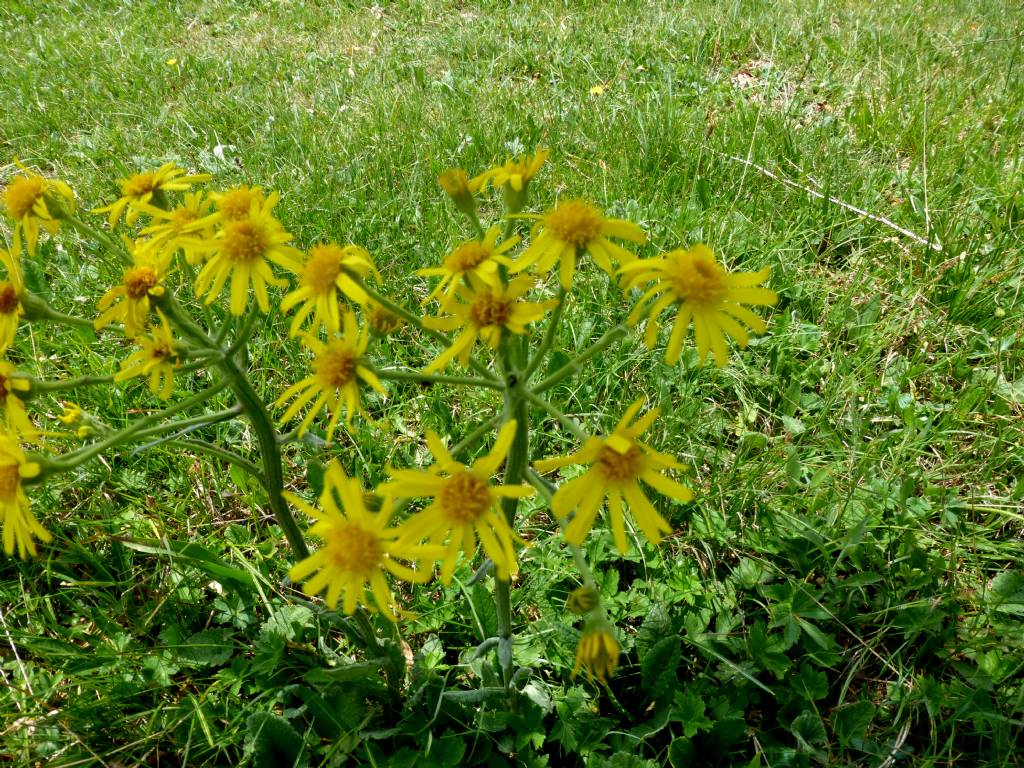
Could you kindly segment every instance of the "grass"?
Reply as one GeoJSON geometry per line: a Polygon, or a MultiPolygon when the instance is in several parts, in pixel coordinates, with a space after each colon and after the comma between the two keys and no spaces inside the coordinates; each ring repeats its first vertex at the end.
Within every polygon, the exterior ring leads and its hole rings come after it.
{"type": "MultiPolygon", "coordinates": [[[[603,533],[587,542],[624,645],[624,665],[607,693],[568,678],[576,640],[561,605],[576,579],[542,509],[525,520],[524,574],[515,591],[518,663],[534,669],[529,705],[516,718],[456,700],[428,716],[441,691],[470,691],[487,672],[470,650],[494,631],[489,593],[463,569],[453,587],[411,595],[418,617],[404,635],[416,663],[405,700],[361,708],[352,701],[382,701],[373,689],[335,689],[316,676],[359,655],[345,627],[315,604],[297,602],[279,587],[288,557],[276,528],[258,515],[260,490],[236,486],[218,465],[172,450],[117,454],[37,491],[32,504],[58,541],[37,561],[0,564],[1,738],[11,765],[231,764],[260,757],[256,736],[267,712],[285,716],[326,764],[441,765],[468,762],[548,764],[894,765],[1018,765],[1024,703],[1021,636],[1024,371],[1022,367],[1022,25],[1015,3],[660,2],[471,4],[426,0],[396,4],[210,2],[7,4],[0,11],[0,151],[66,179],[87,207],[112,199],[116,177],[169,160],[216,175],[217,184],[252,183],[281,191],[280,217],[302,245],[327,237],[366,245],[395,292],[413,302],[426,288],[406,275],[437,260],[459,235],[434,179],[449,164],[475,171],[538,143],[553,149],[534,205],[578,194],[644,226],[652,241],[645,254],[703,240],[739,269],[770,265],[782,299],[764,336],[722,370],[697,366],[692,352],[671,369],[631,336],[601,357],[590,374],[558,387],[556,400],[590,429],[608,428],[640,392],[664,409],[649,442],[691,464],[696,503],[666,508],[678,532],[663,546],[619,558],[603,533]],[[162,536],[203,547],[169,557],[137,543],[162,536]],[[336,727],[305,732],[299,723],[317,708],[320,695],[336,727]]],[[[383,411],[397,435],[361,427],[331,452],[376,482],[387,464],[421,460],[424,426],[460,437],[488,413],[492,399],[408,386],[383,411]]],[[[61,309],[88,313],[115,273],[74,238],[44,243],[41,282],[61,309]]],[[[30,370],[108,371],[116,342],[27,331],[9,358],[30,370]]],[[[619,292],[595,275],[576,290],[560,346],[571,355],[627,311],[619,292]]],[[[258,344],[251,368],[269,398],[281,372],[302,364],[277,323],[258,344]]],[[[112,424],[155,403],[141,387],[87,390],[78,402],[112,424]]],[[[538,453],[565,453],[569,439],[538,413],[538,453]]],[[[229,423],[215,433],[242,451],[254,447],[248,430],[229,423]]],[[[297,488],[306,462],[326,455],[306,446],[292,457],[297,488]]],[[[413,362],[425,353],[398,340],[387,352],[413,362]]],[[[59,412],[54,398],[37,403],[37,415],[59,412]]]]}

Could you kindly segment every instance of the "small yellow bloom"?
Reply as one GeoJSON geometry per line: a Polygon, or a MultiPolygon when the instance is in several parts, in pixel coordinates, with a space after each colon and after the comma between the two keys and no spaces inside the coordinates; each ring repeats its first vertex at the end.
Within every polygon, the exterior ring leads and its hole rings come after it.
{"type": "Polygon", "coordinates": [[[463,278],[471,276],[488,285],[500,288],[501,282],[498,268],[499,264],[510,265],[509,259],[503,255],[521,240],[517,235],[498,245],[499,227],[495,225],[488,230],[483,240],[473,240],[462,243],[445,257],[442,266],[421,269],[416,271],[416,275],[429,276],[441,276],[442,280],[424,300],[423,305],[442,294],[441,311],[447,311],[455,299],[458,286],[463,278]]]}
{"type": "Polygon", "coordinates": [[[6,214],[15,222],[15,241],[18,237],[19,230],[24,231],[28,252],[34,256],[40,227],[52,234],[59,232],[60,218],[75,211],[75,196],[68,185],[62,181],[45,178],[31,171],[16,160],[16,164],[25,174],[12,178],[3,192],[3,201],[6,214]]]}
{"type": "Polygon", "coordinates": [[[289,337],[296,336],[306,319],[313,315],[312,325],[308,332],[315,334],[322,326],[331,334],[341,331],[341,314],[339,308],[339,293],[360,305],[365,305],[369,298],[366,292],[354,279],[377,273],[369,253],[364,249],[355,245],[339,246],[333,242],[312,247],[305,261],[298,270],[299,286],[281,300],[281,312],[288,312],[298,303],[303,302],[289,329],[289,337]]]}
{"type": "Polygon", "coordinates": [[[594,625],[585,627],[580,638],[571,677],[575,678],[581,669],[586,671],[589,680],[593,681],[595,678],[602,683],[606,683],[616,670],[620,653],[620,648],[609,626],[603,620],[594,625]]]}
{"type": "Polygon", "coordinates": [[[542,318],[546,311],[556,305],[558,301],[533,302],[522,300],[522,296],[532,287],[533,278],[521,275],[506,286],[495,287],[470,279],[471,288],[461,284],[457,289],[457,294],[464,301],[452,304],[448,310],[455,316],[446,318],[423,318],[424,325],[435,330],[452,331],[462,328],[449,347],[424,369],[425,373],[434,373],[442,370],[454,359],[458,358],[463,365],[467,365],[477,338],[481,338],[492,348],[496,349],[504,332],[522,335],[527,332],[527,325],[542,318]]]}
{"type": "Polygon", "coordinates": [[[214,234],[214,225],[221,217],[218,212],[211,212],[213,198],[200,192],[187,192],[184,196],[184,202],[170,211],[147,204],[138,207],[153,219],[153,223],[141,230],[140,235],[149,236],[150,247],[162,256],[170,257],[180,248],[189,264],[197,264],[209,250],[208,246],[214,234]]]}
{"type": "Polygon", "coordinates": [[[239,185],[223,192],[213,193],[213,197],[218,211],[224,221],[234,221],[247,218],[254,202],[261,208],[267,204],[267,198],[264,194],[261,187],[251,187],[244,185],[239,185]]]}
{"type": "Polygon", "coordinates": [[[470,180],[467,187],[474,193],[478,192],[491,183],[495,189],[500,189],[507,184],[514,192],[521,192],[536,175],[550,155],[549,150],[538,148],[533,156],[525,155],[510,159],[501,165],[493,167],[470,180]]]}
{"type": "Polygon", "coordinates": [[[577,259],[584,251],[589,253],[600,268],[610,275],[614,275],[613,261],[621,265],[634,261],[635,255],[612,242],[609,237],[628,240],[638,244],[646,241],[646,235],[640,227],[626,220],[606,218],[600,209],[589,203],[577,199],[561,202],[546,214],[520,214],[520,218],[537,219],[536,236],[531,244],[510,269],[510,273],[516,273],[536,264],[538,271],[546,275],[558,262],[561,286],[568,291],[571,287],[577,259]]]}
{"type": "Polygon", "coordinates": [[[551,506],[555,516],[564,521],[574,509],[575,514],[565,527],[564,536],[570,544],[581,545],[593,525],[598,511],[607,496],[613,536],[620,553],[628,552],[622,504],[624,498],[635,520],[646,537],[654,544],[659,543],[663,534],[671,532],[671,527],[650,502],[640,484],[641,480],[663,494],[682,501],[689,501],[693,495],[690,489],[662,474],[665,469],[682,469],[683,465],[670,456],[656,451],[638,440],[660,414],[659,409],[653,409],[634,423],[630,424],[644,403],[642,398],[632,403],[609,437],[590,437],[579,452],[566,456],[533,462],[539,473],[570,465],[590,465],[587,472],[562,484],[552,499],[551,506]]]}
{"type": "Polygon", "coordinates": [[[271,210],[279,198],[275,192],[261,205],[254,197],[248,217],[226,221],[216,234],[210,246],[212,253],[197,276],[195,288],[197,296],[204,296],[207,304],[212,303],[221,292],[230,276],[230,312],[235,315],[242,315],[247,307],[250,283],[260,312],[267,313],[270,308],[267,285],[284,286],[286,281],[275,278],[268,261],[296,273],[300,271],[301,252],[288,244],[293,238],[272,215],[271,210]]]}
{"type": "Polygon", "coordinates": [[[343,317],[343,335],[324,343],[308,335],[304,337],[304,343],[314,354],[313,373],[287,389],[274,404],[279,407],[291,398],[296,397],[280,420],[282,424],[290,420],[305,406],[316,397],[314,404],[302,419],[299,428],[299,435],[304,433],[315,416],[326,406],[331,415],[326,431],[327,442],[331,440],[343,408],[346,413],[346,423],[350,425],[354,414],[359,413],[367,417],[360,400],[360,379],[383,396],[388,393],[363,358],[369,342],[369,335],[365,326],[360,330],[353,312],[347,310],[343,317]]]}
{"type": "Polygon", "coordinates": [[[742,348],[747,346],[749,335],[740,323],[744,323],[757,333],[765,333],[766,322],[741,304],[768,306],[777,303],[778,295],[770,289],[757,287],[770,277],[770,267],[765,267],[757,272],[729,273],[717,262],[712,251],[704,245],[696,245],[688,249],[675,250],[654,259],[638,260],[621,267],[627,290],[644,283],[653,282],[643,295],[628,318],[630,324],[636,324],[645,313],[648,319],[644,340],[649,349],[654,347],[658,330],[658,315],[673,303],[678,307],[666,352],[666,362],[673,365],[678,359],[692,320],[699,357],[702,363],[710,350],[718,367],[726,366],[728,357],[726,336],[733,337],[742,348]]]}
{"type": "Polygon", "coordinates": [[[429,581],[433,574],[431,569],[413,569],[398,561],[414,562],[435,557],[436,553],[429,547],[399,543],[397,529],[388,527],[392,512],[392,499],[385,497],[378,512],[374,514],[367,510],[360,481],[346,476],[336,459],[326,469],[319,510],[287,491],[284,495],[290,502],[316,521],[308,534],[322,538],[325,544],[317,551],[291,568],[288,576],[295,583],[313,575],[303,586],[303,591],[312,597],[326,589],[325,603],[333,610],[341,600],[343,613],[352,615],[360,601],[367,604],[366,595],[368,590],[377,608],[386,618],[395,621],[399,613],[385,577],[385,571],[404,581],[417,584],[429,581]]]}
{"type": "Polygon", "coordinates": [[[365,318],[373,333],[379,336],[388,336],[403,326],[405,320],[371,298],[365,308],[365,318]]]}
{"type": "Polygon", "coordinates": [[[427,541],[432,545],[444,548],[440,578],[445,585],[449,585],[461,550],[468,556],[475,552],[477,538],[495,567],[497,578],[507,580],[519,570],[513,546],[517,538],[499,507],[501,497],[524,497],[532,495],[533,489],[526,485],[494,486],[490,480],[505,460],[514,440],[516,424],[511,420],[503,426],[491,451],[468,467],[456,461],[438,436],[432,432],[427,433],[427,444],[437,463],[426,470],[388,470],[392,479],[378,487],[377,493],[408,497],[429,497],[433,499],[430,505],[407,520],[399,528],[399,542],[405,544],[427,541]]]}
{"type": "Polygon", "coordinates": [[[180,168],[173,161],[165,164],[156,170],[134,174],[128,178],[119,180],[121,195],[116,201],[106,206],[94,209],[93,213],[109,212],[108,223],[112,229],[126,209],[125,223],[130,226],[135,222],[145,206],[150,203],[158,192],[188,191],[194,184],[211,180],[211,174],[200,174],[186,175],[186,171],[180,168]]]}
{"type": "Polygon", "coordinates": [[[0,403],[5,419],[8,432],[18,439],[23,442],[38,442],[41,434],[29,418],[24,405],[20,399],[16,396],[15,392],[28,392],[32,389],[30,382],[24,377],[18,374],[14,365],[5,360],[0,360],[0,403]]]}
{"type": "Polygon", "coordinates": [[[121,283],[108,290],[98,302],[99,316],[94,322],[94,327],[97,331],[113,322],[122,322],[126,338],[133,338],[146,330],[152,299],[158,298],[166,292],[163,283],[167,267],[167,257],[152,248],[150,244],[137,243],[132,249],[133,265],[124,271],[121,283]]]}
{"type": "Polygon", "coordinates": [[[469,186],[469,181],[465,170],[461,168],[450,168],[443,172],[438,178],[439,183],[458,209],[467,215],[472,217],[475,213],[476,203],[473,193],[469,186]]]}
{"type": "Polygon", "coordinates": [[[134,342],[141,348],[121,362],[121,370],[114,375],[114,382],[121,382],[138,376],[149,375],[149,389],[159,398],[165,400],[173,393],[173,380],[175,369],[180,367],[182,355],[179,346],[175,343],[171,329],[162,313],[158,312],[161,322],[160,327],[152,327],[149,335],[139,335],[134,342]]]}
{"type": "Polygon", "coordinates": [[[29,555],[36,556],[37,550],[33,536],[43,542],[50,542],[52,537],[41,525],[31,512],[29,501],[22,484],[22,480],[38,476],[41,466],[34,462],[29,462],[16,437],[0,432],[0,522],[3,526],[3,536],[4,550],[7,555],[12,555],[17,547],[19,558],[26,559],[29,555]]]}
{"type": "Polygon", "coordinates": [[[597,590],[589,586],[581,586],[571,592],[567,598],[566,603],[566,609],[577,615],[584,615],[600,607],[601,603],[601,598],[597,590]]]}
{"type": "Polygon", "coordinates": [[[13,342],[16,332],[20,317],[24,315],[24,310],[21,303],[17,287],[14,283],[6,281],[0,281],[0,355],[4,354],[13,342]]]}

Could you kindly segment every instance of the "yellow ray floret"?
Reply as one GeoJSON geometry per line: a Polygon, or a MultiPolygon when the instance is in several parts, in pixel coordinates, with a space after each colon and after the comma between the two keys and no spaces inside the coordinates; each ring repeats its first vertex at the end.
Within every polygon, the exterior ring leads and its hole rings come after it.
{"type": "Polygon", "coordinates": [[[432,432],[427,433],[427,443],[436,463],[425,470],[389,470],[391,480],[378,487],[377,492],[412,498],[430,497],[431,503],[400,526],[399,541],[405,543],[426,542],[444,549],[440,578],[445,585],[450,583],[461,550],[468,557],[475,553],[478,540],[495,567],[497,578],[507,580],[519,571],[514,546],[517,538],[499,507],[499,500],[504,497],[520,498],[532,495],[532,488],[522,485],[491,485],[491,479],[505,460],[514,440],[516,424],[512,420],[503,426],[491,451],[468,467],[456,461],[438,436],[432,432]]]}
{"type": "Polygon", "coordinates": [[[598,511],[607,497],[612,531],[617,548],[624,555],[628,550],[623,511],[623,500],[643,534],[654,544],[658,544],[664,534],[671,532],[672,528],[648,499],[641,485],[641,481],[663,494],[684,502],[693,498],[690,489],[662,474],[665,469],[682,469],[683,465],[671,456],[655,451],[637,439],[660,415],[659,409],[652,409],[634,423],[629,423],[638,413],[644,401],[641,397],[630,406],[611,434],[606,437],[590,437],[579,452],[567,456],[536,461],[533,465],[540,473],[571,465],[586,465],[590,467],[585,473],[562,484],[552,499],[551,506],[556,517],[563,521],[575,510],[575,514],[565,527],[564,536],[569,543],[580,545],[593,526],[598,511]]]}
{"type": "Polygon", "coordinates": [[[282,299],[281,310],[286,313],[301,302],[300,307],[289,328],[289,336],[294,337],[299,333],[302,325],[312,314],[313,318],[309,332],[315,334],[322,326],[331,334],[341,331],[341,313],[339,309],[339,293],[359,305],[365,305],[370,298],[356,280],[372,273],[379,278],[369,253],[363,248],[355,245],[339,246],[333,242],[312,247],[298,272],[300,285],[282,299]]]}
{"type": "Polygon", "coordinates": [[[640,227],[626,220],[606,218],[600,208],[581,200],[562,201],[546,214],[520,214],[519,218],[537,219],[533,241],[523,254],[511,265],[510,272],[515,273],[535,265],[540,274],[545,275],[558,263],[560,283],[565,291],[571,288],[578,256],[588,252],[600,268],[610,275],[615,275],[613,263],[621,265],[636,259],[635,255],[608,239],[610,237],[627,240],[638,244],[646,242],[646,235],[640,227]]]}
{"type": "Polygon", "coordinates": [[[448,307],[453,316],[445,318],[423,318],[424,325],[435,330],[452,331],[461,329],[450,346],[425,368],[426,374],[441,371],[454,359],[459,359],[463,365],[467,365],[477,338],[481,338],[492,348],[497,349],[503,333],[526,334],[527,325],[541,319],[546,311],[557,304],[556,300],[541,302],[526,301],[521,298],[533,285],[533,277],[521,276],[498,288],[471,278],[469,286],[459,285],[456,294],[463,300],[448,307]]]}
{"type": "Polygon", "coordinates": [[[260,312],[269,313],[268,284],[280,287],[287,283],[274,277],[269,261],[293,272],[299,272],[302,253],[288,244],[293,238],[272,215],[271,211],[278,199],[275,192],[262,205],[254,199],[247,217],[225,222],[210,244],[211,254],[197,276],[195,288],[197,296],[204,296],[207,304],[214,302],[230,277],[230,312],[235,315],[244,314],[248,302],[249,288],[251,284],[260,312]]]}
{"type": "Polygon", "coordinates": [[[97,331],[113,322],[122,322],[126,337],[133,338],[146,330],[152,300],[161,297],[165,291],[163,282],[168,265],[167,256],[146,244],[140,242],[131,248],[133,264],[124,271],[121,283],[108,290],[98,302],[99,316],[94,322],[94,327],[97,331]]]}
{"type": "Polygon", "coordinates": [[[210,181],[210,174],[198,174],[188,175],[172,161],[165,164],[156,170],[138,173],[119,181],[121,196],[109,205],[94,209],[93,213],[109,212],[108,225],[113,228],[124,212],[125,222],[130,227],[158,193],[190,190],[193,184],[210,181]]]}
{"type": "Polygon", "coordinates": [[[471,276],[485,284],[495,287],[500,287],[499,264],[507,266],[512,264],[504,254],[518,243],[520,238],[515,236],[498,244],[499,226],[492,226],[481,240],[468,241],[461,244],[446,256],[441,266],[421,269],[416,271],[416,275],[429,276],[440,276],[442,280],[423,301],[424,304],[435,298],[444,295],[440,300],[442,311],[447,311],[455,299],[458,286],[463,279],[471,276]]]}
{"type": "Polygon", "coordinates": [[[312,405],[300,423],[299,436],[304,433],[313,419],[325,406],[331,415],[326,430],[326,441],[331,440],[343,409],[346,414],[346,423],[350,425],[354,414],[359,413],[368,418],[361,405],[360,379],[386,398],[387,392],[376,375],[363,357],[369,342],[368,328],[358,326],[354,313],[349,310],[343,314],[343,334],[324,343],[311,336],[304,336],[304,345],[313,352],[312,374],[286,389],[274,404],[279,407],[290,399],[295,398],[280,420],[282,424],[290,420],[312,401],[312,405]]]}
{"type": "Polygon", "coordinates": [[[510,159],[501,165],[493,167],[475,177],[468,182],[468,189],[473,192],[478,192],[491,183],[495,189],[501,189],[507,184],[514,192],[521,192],[526,186],[537,174],[550,155],[549,149],[538,148],[533,156],[525,155],[510,159]]]}
{"type": "Polygon", "coordinates": [[[23,442],[38,442],[41,436],[40,432],[29,418],[23,402],[15,393],[20,392],[28,392],[32,389],[29,380],[22,375],[18,374],[14,365],[5,360],[0,360],[0,403],[7,429],[7,433],[23,442]]]}
{"type": "Polygon", "coordinates": [[[0,355],[4,354],[11,345],[15,337],[19,320],[25,314],[21,303],[17,286],[12,282],[0,280],[0,355]]]}
{"type": "Polygon", "coordinates": [[[214,234],[214,224],[222,219],[220,212],[211,212],[213,198],[200,192],[186,192],[182,203],[171,210],[164,210],[146,203],[139,208],[151,217],[153,223],[141,230],[140,234],[149,237],[149,246],[162,256],[170,257],[180,248],[189,264],[196,264],[210,251],[209,246],[214,234]]]}
{"type": "Polygon", "coordinates": [[[4,212],[14,221],[14,236],[16,242],[20,231],[24,232],[28,252],[34,256],[40,227],[52,234],[58,233],[61,218],[75,211],[75,196],[68,185],[62,181],[45,178],[33,172],[16,160],[16,164],[26,174],[16,176],[9,181],[3,193],[4,212]]]}
{"type": "Polygon", "coordinates": [[[668,342],[665,359],[669,365],[677,362],[692,320],[700,362],[704,362],[710,350],[718,367],[726,366],[728,358],[726,336],[734,338],[741,347],[748,345],[749,335],[742,323],[761,335],[766,329],[766,322],[741,304],[768,306],[777,303],[778,293],[759,286],[770,277],[770,268],[766,267],[756,272],[728,273],[716,260],[712,251],[704,245],[696,245],[690,248],[672,251],[654,259],[638,260],[625,265],[619,270],[623,275],[626,289],[651,283],[627,319],[634,325],[645,315],[648,319],[644,341],[649,349],[655,345],[659,325],[658,316],[672,304],[676,307],[672,331],[668,342]]]}
{"type": "Polygon", "coordinates": [[[585,627],[579,641],[571,675],[574,679],[581,670],[585,670],[590,681],[596,679],[605,684],[617,669],[620,652],[620,648],[609,626],[603,620],[595,625],[585,627]]]}
{"type": "Polygon", "coordinates": [[[412,568],[398,561],[416,563],[436,557],[436,548],[397,542],[398,530],[388,526],[392,513],[392,500],[385,496],[378,512],[372,514],[366,507],[363,488],[358,480],[347,477],[336,460],[327,467],[318,509],[286,491],[286,499],[315,521],[308,533],[323,540],[323,547],[289,569],[289,577],[296,582],[308,579],[302,589],[310,597],[326,590],[325,602],[333,610],[341,601],[343,613],[352,615],[359,603],[374,608],[366,598],[369,593],[375,606],[388,619],[395,621],[399,614],[384,572],[410,583],[425,583],[433,576],[430,568],[412,568]]]}
{"type": "Polygon", "coordinates": [[[12,555],[16,548],[21,559],[38,554],[34,538],[48,543],[52,538],[32,514],[27,496],[22,485],[23,480],[37,476],[40,471],[40,464],[29,462],[16,437],[5,433],[0,433],[0,522],[3,528],[3,542],[5,554],[12,555]]]}
{"type": "Polygon", "coordinates": [[[121,362],[121,369],[114,376],[114,382],[120,382],[139,376],[148,375],[150,389],[158,398],[166,400],[172,395],[174,371],[181,365],[181,350],[174,340],[171,329],[162,313],[158,313],[161,322],[159,326],[151,327],[150,334],[137,336],[134,342],[141,348],[121,362]]]}

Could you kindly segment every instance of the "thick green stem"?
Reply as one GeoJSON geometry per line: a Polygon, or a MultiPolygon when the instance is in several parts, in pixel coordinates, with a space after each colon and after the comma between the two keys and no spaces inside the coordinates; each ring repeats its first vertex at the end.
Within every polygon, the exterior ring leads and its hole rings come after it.
{"type": "Polygon", "coordinates": [[[621,324],[610,329],[597,341],[590,347],[576,356],[557,371],[544,379],[532,388],[533,394],[539,394],[549,389],[579,370],[580,366],[594,357],[620,338],[627,332],[627,326],[621,324]]]}
{"type": "Polygon", "coordinates": [[[494,389],[502,389],[504,385],[494,380],[471,377],[450,376],[435,374],[426,374],[416,370],[374,369],[375,373],[383,380],[408,381],[420,383],[444,383],[463,386],[476,387],[482,387],[494,389]]]}

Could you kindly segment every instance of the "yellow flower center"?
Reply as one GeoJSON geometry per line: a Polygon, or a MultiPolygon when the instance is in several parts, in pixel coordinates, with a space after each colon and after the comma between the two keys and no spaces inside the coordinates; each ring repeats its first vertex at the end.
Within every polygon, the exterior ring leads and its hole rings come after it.
{"type": "Polygon", "coordinates": [[[311,289],[313,293],[322,295],[327,294],[334,289],[336,280],[341,271],[341,265],[345,255],[342,249],[335,244],[313,246],[309,253],[309,258],[305,265],[302,277],[302,284],[311,289]]]}
{"type": "Polygon", "coordinates": [[[155,174],[150,172],[133,175],[122,183],[122,197],[140,197],[155,190],[157,186],[155,174]]]}
{"type": "Polygon", "coordinates": [[[223,194],[218,201],[217,205],[224,218],[230,221],[242,219],[248,216],[253,201],[262,201],[263,196],[248,187],[243,186],[232,189],[223,194]]]}
{"type": "Polygon", "coordinates": [[[488,484],[468,471],[464,471],[446,480],[437,497],[444,515],[449,521],[460,524],[473,523],[493,505],[493,498],[488,484]]]}
{"type": "Polygon", "coordinates": [[[327,346],[325,351],[314,360],[312,367],[316,378],[324,389],[329,388],[339,389],[351,382],[354,377],[358,358],[349,344],[341,341],[335,341],[327,346]]]}
{"type": "Polygon", "coordinates": [[[20,479],[19,469],[17,464],[11,464],[0,467],[0,501],[9,504],[15,500],[20,486],[20,479]]]}
{"type": "Polygon", "coordinates": [[[488,259],[491,255],[491,250],[478,241],[473,241],[461,244],[445,258],[445,267],[453,272],[465,272],[473,269],[488,259]]]}
{"type": "Polygon", "coordinates": [[[599,238],[604,219],[599,209],[581,200],[572,200],[559,205],[545,217],[545,226],[560,241],[571,244],[579,248],[585,246],[599,238]]]}
{"type": "Polygon", "coordinates": [[[612,448],[607,446],[602,447],[597,459],[598,469],[605,480],[616,483],[627,483],[638,478],[644,468],[644,453],[635,445],[629,448],[625,453],[620,453],[612,448]]]}
{"type": "Polygon", "coordinates": [[[38,176],[20,176],[12,179],[4,192],[4,203],[8,214],[14,221],[19,221],[32,211],[36,201],[42,197],[44,185],[43,179],[38,176]]]}
{"type": "Polygon", "coordinates": [[[158,284],[158,277],[155,269],[147,265],[131,267],[124,273],[123,282],[127,296],[133,300],[138,300],[147,295],[152,288],[158,284]]]}
{"type": "Polygon", "coordinates": [[[7,282],[0,282],[0,314],[6,315],[12,314],[17,311],[19,304],[18,296],[13,285],[7,282]]]}
{"type": "Polygon", "coordinates": [[[0,405],[5,405],[10,393],[10,391],[7,385],[8,378],[0,373],[0,405]]]}
{"type": "Polygon", "coordinates": [[[469,313],[473,323],[478,327],[493,325],[502,326],[506,325],[511,315],[513,302],[500,300],[488,295],[484,295],[475,299],[470,306],[469,313]]]}
{"type": "Polygon", "coordinates": [[[170,221],[173,228],[180,231],[190,224],[197,220],[199,217],[197,212],[185,206],[179,206],[171,212],[170,221]]]}
{"type": "Polygon", "coordinates": [[[250,263],[264,257],[269,245],[269,239],[263,224],[249,219],[227,223],[223,230],[222,251],[229,260],[236,263],[250,263]]]}
{"type": "Polygon", "coordinates": [[[690,252],[681,252],[669,266],[668,280],[679,298],[699,304],[713,305],[721,301],[727,291],[725,270],[714,259],[702,254],[694,254],[690,252]]]}
{"type": "Polygon", "coordinates": [[[347,521],[334,527],[328,535],[327,546],[328,556],[333,566],[344,572],[365,576],[379,568],[383,553],[378,539],[374,532],[367,530],[352,522],[347,521]]]}
{"type": "Polygon", "coordinates": [[[172,344],[164,340],[160,340],[154,342],[151,352],[153,358],[157,360],[164,360],[173,357],[175,353],[172,344]]]}

